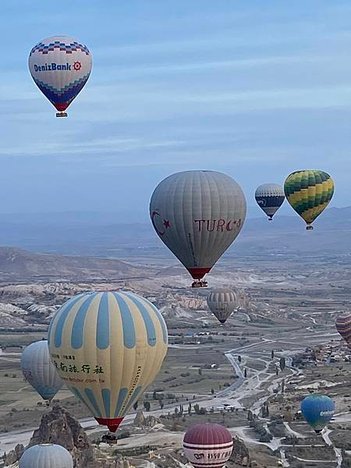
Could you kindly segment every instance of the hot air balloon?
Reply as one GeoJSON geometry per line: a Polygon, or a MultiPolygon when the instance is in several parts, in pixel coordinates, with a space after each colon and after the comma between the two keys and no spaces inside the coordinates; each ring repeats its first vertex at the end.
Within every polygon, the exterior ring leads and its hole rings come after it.
{"type": "Polygon", "coordinates": [[[207,297],[207,302],[208,306],[211,311],[222,324],[225,323],[238,304],[237,297],[233,291],[229,289],[213,289],[207,297]]]}
{"type": "Polygon", "coordinates": [[[301,170],[290,174],[285,181],[284,188],[285,195],[289,203],[292,207],[303,219],[307,224],[306,229],[309,230],[313,229],[312,223],[323,211],[329,203],[334,193],[334,183],[330,175],[325,172],[318,170],[301,170]]]}
{"type": "Polygon", "coordinates": [[[73,460],[71,454],[62,446],[54,444],[38,444],[40,445],[35,445],[25,450],[19,462],[19,468],[73,468],[73,460]]]}
{"type": "Polygon", "coordinates": [[[332,399],[325,395],[311,394],[304,398],[304,399],[301,403],[301,411],[305,419],[310,426],[314,429],[316,433],[320,433],[332,418],[335,410],[335,405],[332,399]]]}
{"type": "Polygon", "coordinates": [[[215,468],[222,468],[229,459],[233,449],[233,440],[229,431],[223,426],[216,424],[204,423],[206,424],[198,424],[189,428],[185,434],[183,441],[183,446],[185,455],[189,462],[196,468],[210,467],[215,468]]]}
{"type": "Polygon", "coordinates": [[[92,63],[91,55],[87,47],[71,37],[63,36],[54,36],[43,40],[33,47],[29,56],[29,70],[34,81],[40,90],[54,106],[58,110],[57,117],[66,117],[67,113],[65,111],[82,89],[86,83],[91,73],[92,63]]]}
{"type": "Polygon", "coordinates": [[[280,185],[273,183],[267,183],[259,186],[256,190],[255,194],[255,198],[257,203],[260,207],[267,215],[269,220],[271,220],[276,212],[283,203],[285,198],[284,190],[280,185]]]}
{"type": "Polygon", "coordinates": [[[21,358],[21,366],[24,377],[40,395],[45,400],[52,400],[53,398],[63,385],[63,382],[59,376],[51,360],[48,347],[48,342],[45,340],[32,343],[23,350],[21,358]]]}
{"type": "Polygon", "coordinates": [[[230,177],[222,173],[212,171],[198,170],[176,173],[166,178],[157,186],[152,195],[150,203],[150,214],[153,227],[160,238],[186,268],[194,279],[193,287],[206,286],[206,282],[201,280],[211,269],[221,256],[237,237],[244,223],[246,212],[246,204],[245,197],[239,185],[230,177]]]}
{"type": "Polygon", "coordinates": [[[161,314],[152,303],[137,295],[127,292],[119,292],[93,292],[81,294],[70,299],[57,311],[50,324],[48,336],[50,354],[59,374],[72,392],[86,405],[99,423],[108,426],[111,432],[115,432],[128,410],[140,397],[144,391],[152,382],[159,371],[167,351],[168,332],[161,314]]]}
{"type": "Polygon", "coordinates": [[[349,348],[351,349],[351,314],[347,313],[346,313],[337,317],[335,324],[338,332],[346,342],[349,348]]]}

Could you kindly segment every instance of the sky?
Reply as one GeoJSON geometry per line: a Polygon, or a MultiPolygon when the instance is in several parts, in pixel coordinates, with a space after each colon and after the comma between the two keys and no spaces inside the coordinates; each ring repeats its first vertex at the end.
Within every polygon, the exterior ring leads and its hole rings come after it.
{"type": "Polygon", "coordinates": [[[121,223],[147,220],[149,199],[155,186],[166,176],[182,170],[207,169],[222,171],[233,177],[243,187],[251,215],[260,213],[254,202],[255,187],[264,182],[283,183],[287,175],[294,170],[312,168],[325,170],[334,178],[336,189],[331,206],[342,207],[351,205],[349,185],[350,171],[351,129],[351,1],[297,0],[290,2],[266,0],[141,0],[116,1],[62,0],[58,3],[33,0],[2,0],[0,21],[2,33],[0,75],[0,213],[113,212],[121,223]],[[87,85],[70,107],[68,119],[55,119],[55,110],[36,87],[29,74],[27,63],[29,51],[39,40],[54,35],[70,35],[86,44],[93,55],[93,70],[87,85]]]}

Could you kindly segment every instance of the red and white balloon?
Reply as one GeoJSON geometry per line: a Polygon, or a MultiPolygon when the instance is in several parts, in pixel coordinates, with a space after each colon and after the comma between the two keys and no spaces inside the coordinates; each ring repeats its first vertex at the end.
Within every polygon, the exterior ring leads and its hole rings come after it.
{"type": "Polygon", "coordinates": [[[233,440],[229,431],[221,425],[208,423],[192,426],[185,434],[183,441],[183,446],[185,455],[189,462],[196,468],[210,467],[215,468],[223,468],[225,464],[230,458],[233,448],[233,440]]]}

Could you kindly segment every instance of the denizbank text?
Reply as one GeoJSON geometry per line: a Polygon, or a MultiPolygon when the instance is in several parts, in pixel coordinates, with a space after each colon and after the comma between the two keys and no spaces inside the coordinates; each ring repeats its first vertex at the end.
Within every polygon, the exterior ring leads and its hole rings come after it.
{"type": "Polygon", "coordinates": [[[38,65],[34,64],[34,71],[37,72],[50,71],[71,70],[72,65],[68,63],[64,64],[58,64],[54,62],[50,63],[46,63],[43,65],[38,65]]]}

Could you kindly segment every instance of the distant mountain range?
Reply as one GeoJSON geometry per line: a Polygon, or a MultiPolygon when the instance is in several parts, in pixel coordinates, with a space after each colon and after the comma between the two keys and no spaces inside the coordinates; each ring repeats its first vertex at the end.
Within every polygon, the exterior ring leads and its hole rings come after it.
{"type": "Polygon", "coordinates": [[[235,248],[236,254],[244,255],[251,254],[286,254],[299,256],[306,255],[306,256],[320,254],[320,256],[331,255],[351,255],[351,207],[344,208],[331,208],[326,210],[315,222],[313,231],[306,231],[304,222],[297,216],[277,216],[270,222],[263,218],[259,218],[248,220],[245,224],[243,230],[238,239],[235,248]]]}
{"type": "MultiPolygon", "coordinates": [[[[129,259],[164,258],[172,262],[173,258],[156,235],[150,223],[123,224],[111,214],[77,213],[62,213],[46,215],[0,215],[0,245],[23,248],[32,251],[71,255],[94,256],[129,259]]],[[[351,255],[351,207],[327,209],[317,220],[313,231],[306,231],[302,220],[297,216],[279,216],[279,212],[270,223],[262,213],[262,217],[247,219],[243,229],[235,243],[229,250],[228,255],[242,256],[281,255],[305,256],[314,255],[351,255]]]]}
{"type": "Polygon", "coordinates": [[[74,257],[70,256],[32,253],[21,249],[13,248],[0,247],[0,281],[31,281],[35,280],[56,281],[81,281],[85,282],[94,281],[110,281],[124,279],[138,278],[144,275],[156,273],[156,270],[149,269],[144,267],[140,268],[115,259],[108,259],[89,257],[74,257]]]}

